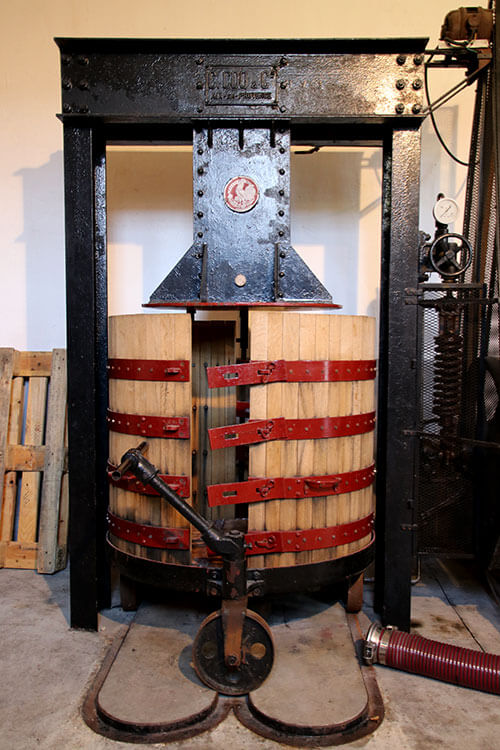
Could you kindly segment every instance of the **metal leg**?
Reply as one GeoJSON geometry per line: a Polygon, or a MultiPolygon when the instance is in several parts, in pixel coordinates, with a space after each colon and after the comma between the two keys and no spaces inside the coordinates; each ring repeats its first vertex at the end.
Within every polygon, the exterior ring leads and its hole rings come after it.
{"type": "Polygon", "coordinates": [[[399,629],[408,630],[410,622],[410,586],[413,542],[414,450],[413,439],[405,433],[414,427],[416,396],[417,307],[405,303],[406,289],[416,287],[418,271],[418,248],[420,133],[416,129],[392,130],[384,142],[382,270],[381,283],[381,317],[379,402],[378,473],[377,497],[378,501],[375,603],[384,623],[396,625],[399,629]]]}
{"type": "Polygon", "coordinates": [[[110,604],[109,566],[106,561],[105,542],[105,518],[107,502],[106,470],[107,442],[105,411],[107,399],[106,365],[107,351],[106,234],[105,174],[105,143],[98,130],[92,127],[76,127],[66,124],[64,137],[67,295],[68,325],[68,414],[69,450],[71,626],[76,628],[97,629],[97,610],[110,604]]]}

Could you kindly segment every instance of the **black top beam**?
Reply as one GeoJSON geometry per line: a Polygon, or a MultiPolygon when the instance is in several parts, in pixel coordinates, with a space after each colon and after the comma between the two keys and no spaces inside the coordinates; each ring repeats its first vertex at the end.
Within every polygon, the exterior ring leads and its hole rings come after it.
{"type": "Polygon", "coordinates": [[[373,121],[381,123],[392,117],[420,120],[423,103],[423,54],[426,40],[167,40],[57,39],[61,52],[63,118],[67,121],[84,117],[98,118],[104,123],[178,123],[206,119],[238,120],[242,119],[291,120],[295,122],[351,123],[373,121]]]}
{"type": "Polygon", "coordinates": [[[422,53],[428,43],[428,38],[348,38],[334,39],[330,38],[308,39],[217,39],[113,38],[88,38],[56,37],[55,41],[62,53],[77,54],[88,52],[98,53],[119,52],[129,55],[139,52],[150,52],[176,54],[259,54],[263,53],[272,54],[276,53],[289,54],[360,54],[364,53],[383,54],[405,53],[410,54],[422,53]]]}

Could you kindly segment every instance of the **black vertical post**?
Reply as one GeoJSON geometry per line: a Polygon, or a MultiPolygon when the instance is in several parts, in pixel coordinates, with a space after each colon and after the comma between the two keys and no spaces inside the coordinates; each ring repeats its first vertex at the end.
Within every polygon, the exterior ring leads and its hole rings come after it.
{"type": "Polygon", "coordinates": [[[65,123],[64,136],[67,324],[70,529],[69,534],[71,604],[71,627],[97,629],[97,610],[109,604],[110,593],[109,576],[105,547],[105,517],[107,502],[106,470],[107,440],[105,413],[107,402],[106,361],[107,357],[106,220],[105,164],[105,141],[101,130],[90,125],[65,123]]]}
{"type": "Polygon", "coordinates": [[[375,606],[384,622],[408,631],[410,623],[410,606],[414,507],[415,439],[407,433],[415,428],[417,392],[416,372],[417,332],[417,305],[407,303],[408,289],[416,288],[418,280],[420,133],[415,129],[396,129],[389,132],[384,141],[383,166],[383,191],[380,346],[378,426],[377,537],[375,606]]]}

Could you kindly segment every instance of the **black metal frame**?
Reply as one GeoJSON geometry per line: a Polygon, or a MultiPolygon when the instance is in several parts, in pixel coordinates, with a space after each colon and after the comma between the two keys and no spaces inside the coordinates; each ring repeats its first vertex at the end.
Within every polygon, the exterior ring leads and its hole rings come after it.
{"type": "Polygon", "coordinates": [[[249,127],[259,122],[272,129],[285,122],[294,143],[380,145],[383,149],[383,211],[378,449],[377,602],[384,623],[409,628],[413,513],[414,445],[409,433],[415,428],[416,307],[405,303],[405,289],[416,286],[418,270],[419,137],[422,104],[421,79],[425,40],[161,40],[57,39],[61,54],[65,165],[68,326],[71,623],[75,627],[96,629],[98,610],[109,602],[109,583],[104,524],[107,501],[105,408],[107,403],[106,361],[107,339],[105,147],[110,141],[129,144],[190,142],[193,125],[238,121],[249,127]],[[243,88],[236,103],[225,97],[224,83],[253,70],[261,71],[261,94],[270,97],[257,105],[243,88]],[[214,84],[214,72],[229,71],[214,84]]]}

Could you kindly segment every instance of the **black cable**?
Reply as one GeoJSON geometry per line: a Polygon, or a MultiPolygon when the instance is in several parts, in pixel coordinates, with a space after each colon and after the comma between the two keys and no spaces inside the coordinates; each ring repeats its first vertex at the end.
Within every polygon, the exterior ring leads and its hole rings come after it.
{"type": "MultiPolygon", "coordinates": [[[[434,115],[430,99],[428,80],[428,66],[434,56],[432,53],[425,66],[424,75],[424,82],[426,99],[432,124],[436,135],[441,145],[449,156],[456,162],[468,168],[472,166],[471,162],[466,162],[454,155],[445,142],[439,131],[434,115]]],[[[474,164],[475,167],[479,162],[479,161],[474,164]]]]}

